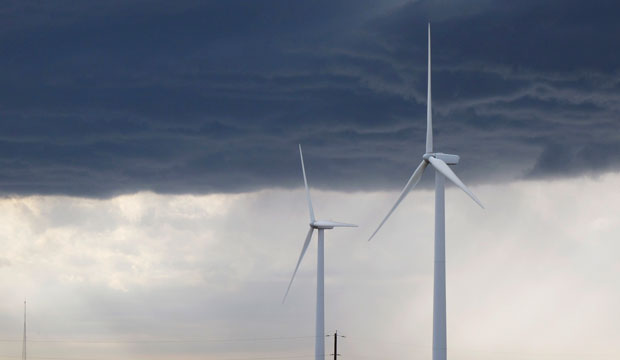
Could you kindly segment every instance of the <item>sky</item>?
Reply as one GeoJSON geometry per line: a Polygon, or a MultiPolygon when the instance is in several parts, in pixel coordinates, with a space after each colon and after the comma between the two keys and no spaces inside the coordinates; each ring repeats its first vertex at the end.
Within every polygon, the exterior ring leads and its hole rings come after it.
{"type": "Polygon", "coordinates": [[[326,233],[326,329],[347,335],[339,347],[344,357],[364,359],[429,358],[431,346],[433,218],[432,169],[370,244],[366,240],[392,204],[424,152],[426,104],[427,23],[432,25],[434,143],[438,151],[459,154],[462,162],[453,169],[487,207],[483,211],[455,187],[447,187],[448,356],[458,359],[617,359],[620,355],[619,267],[613,256],[619,250],[620,95],[618,3],[611,1],[388,0],[384,1],[225,1],[63,0],[52,2],[6,0],[0,4],[0,144],[0,278],[5,289],[0,298],[0,359],[21,356],[23,298],[28,298],[30,357],[64,359],[284,359],[313,358],[315,246],[313,242],[285,305],[280,303],[307,230],[307,212],[296,144],[302,144],[317,217],[360,224],[358,229],[339,229],[326,233]]]}

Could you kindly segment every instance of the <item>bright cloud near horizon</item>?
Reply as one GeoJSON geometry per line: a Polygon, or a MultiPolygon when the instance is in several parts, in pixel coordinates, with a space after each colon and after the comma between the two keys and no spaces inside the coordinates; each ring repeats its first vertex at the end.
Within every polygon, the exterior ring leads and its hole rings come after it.
{"type": "MultiPolygon", "coordinates": [[[[302,244],[307,225],[305,198],[302,188],[291,190],[268,190],[232,195],[160,195],[146,192],[100,200],[70,197],[34,196],[1,199],[0,208],[4,220],[0,232],[3,251],[0,278],[5,287],[0,303],[2,322],[0,338],[15,340],[1,343],[3,356],[18,356],[21,350],[21,302],[26,296],[29,303],[29,350],[32,357],[166,359],[233,359],[313,357],[315,241],[312,245],[285,305],[280,302],[302,244]]],[[[447,190],[448,337],[450,358],[460,359],[612,359],[618,356],[620,286],[617,281],[620,220],[620,194],[614,190],[620,179],[620,173],[609,173],[601,176],[549,181],[523,181],[473,188],[487,207],[483,211],[454,186],[447,190]]],[[[326,328],[348,335],[339,346],[346,357],[371,359],[428,358],[431,349],[432,287],[433,191],[423,189],[412,192],[375,240],[367,242],[367,237],[396,197],[396,192],[356,192],[312,191],[316,213],[322,217],[359,223],[360,229],[339,229],[326,233],[326,328]]]]}

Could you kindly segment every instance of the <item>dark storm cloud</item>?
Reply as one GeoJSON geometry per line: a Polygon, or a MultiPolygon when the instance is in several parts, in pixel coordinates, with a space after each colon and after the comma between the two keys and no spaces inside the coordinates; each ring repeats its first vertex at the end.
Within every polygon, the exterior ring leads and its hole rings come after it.
{"type": "Polygon", "coordinates": [[[433,96],[436,142],[439,150],[464,156],[458,171],[466,181],[576,175],[618,169],[620,146],[618,115],[620,104],[620,75],[617,70],[619,25],[614,17],[620,7],[611,1],[525,1],[511,4],[499,1],[414,2],[332,1],[211,1],[148,2],[135,0],[110,2],[63,1],[48,5],[36,2],[7,2],[0,6],[0,186],[5,193],[55,193],[96,196],[143,190],[163,192],[236,192],[275,186],[297,186],[300,182],[296,143],[304,144],[312,185],[349,190],[401,187],[423,151],[426,84],[426,21],[433,22],[433,96]]]}

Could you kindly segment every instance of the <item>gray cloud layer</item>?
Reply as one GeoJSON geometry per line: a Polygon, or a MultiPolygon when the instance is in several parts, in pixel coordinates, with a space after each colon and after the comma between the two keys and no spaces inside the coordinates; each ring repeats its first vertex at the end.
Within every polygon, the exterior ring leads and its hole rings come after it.
{"type": "Polygon", "coordinates": [[[513,4],[496,1],[459,2],[392,2],[379,5],[369,1],[270,2],[146,2],[137,0],[124,2],[57,2],[54,6],[24,2],[6,2],[1,11],[0,52],[0,189],[7,194],[56,193],[99,197],[145,189],[165,193],[239,191],[300,184],[296,143],[305,144],[311,179],[314,186],[351,190],[401,187],[423,151],[426,77],[426,20],[433,21],[433,94],[437,145],[441,151],[462,154],[463,166],[457,170],[468,182],[504,180],[525,177],[567,176],[619,168],[620,136],[617,119],[620,105],[617,40],[620,26],[614,17],[620,7],[611,1],[525,1],[513,4]]]}

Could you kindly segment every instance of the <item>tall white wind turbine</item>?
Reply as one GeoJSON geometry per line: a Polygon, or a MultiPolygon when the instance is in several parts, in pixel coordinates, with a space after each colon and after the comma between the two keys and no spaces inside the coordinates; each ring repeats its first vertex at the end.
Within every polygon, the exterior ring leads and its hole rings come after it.
{"type": "Polygon", "coordinates": [[[318,229],[318,245],[317,268],[316,312],[315,335],[315,360],[324,360],[325,356],[325,340],[324,317],[324,230],[339,227],[356,227],[358,225],[330,221],[316,220],[314,214],[307,180],[305,170],[301,145],[299,145],[302,171],[303,175],[310,218],[309,229],[302,248],[300,255],[283,299],[283,303],[285,301],[302,260],[310,243],[314,230],[318,229]]]}
{"type": "Polygon", "coordinates": [[[473,199],[479,206],[484,207],[477,198],[456,175],[448,165],[457,165],[460,159],[458,155],[445,154],[433,151],[432,115],[431,98],[431,45],[430,22],[428,28],[428,68],[426,152],[423,156],[421,162],[413,173],[400,194],[396,202],[375,231],[370,237],[369,241],[374,237],[407,194],[417,185],[424,171],[429,164],[435,169],[435,229],[434,270],[433,330],[433,360],[446,360],[447,356],[446,323],[446,288],[445,265],[445,212],[444,181],[446,177],[473,199]]]}

